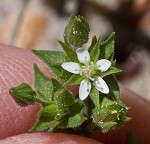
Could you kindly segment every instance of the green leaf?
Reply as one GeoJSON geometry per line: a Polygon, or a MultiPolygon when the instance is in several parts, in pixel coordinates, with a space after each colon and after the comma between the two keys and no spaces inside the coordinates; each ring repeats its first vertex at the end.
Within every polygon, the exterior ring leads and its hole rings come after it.
{"type": "Polygon", "coordinates": [[[102,78],[108,75],[118,73],[123,71],[119,69],[118,69],[115,67],[111,67],[106,71],[101,73],[101,76],[102,78]]]}
{"type": "Polygon", "coordinates": [[[48,101],[51,101],[52,100],[53,92],[53,84],[51,78],[50,78],[41,72],[39,68],[38,69],[37,65],[34,65],[34,85],[37,92],[38,92],[47,98],[48,101]]]}
{"type": "Polygon", "coordinates": [[[58,106],[54,103],[49,104],[51,105],[46,106],[40,111],[40,115],[44,117],[44,118],[48,118],[49,120],[53,120],[57,114],[58,110],[58,106]]]}
{"type": "Polygon", "coordinates": [[[91,45],[90,46],[88,50],[89,52],[90,53],[92,49],[93,49],[97,42],[97,40],[96,36],[93,36],[91,45]]]}
{"type": "Polygon", "coordinates": [[[59,123],[57,120],[51,120],[45,119],[42,117],[40,117],[40,118],[30,130],[31,131],[42,131],[47,129],[56,127],[59,123]]]}
{"type": "Polygon", "coordinates": [[[48,97],[47,97],[38,91],[36,91],[37,95],[36,96],[36,101],[43,105],[44,106],[49,105],[51,102],[48,97]]]}
{"type": "Polygon", "coordinates": [[[10,94],[13,98],[18,104],[18,105],[22,106],[26,106],[30,104],[34,104],[36,100],[35,98],[36,96],[35,90],[34,92],[31,87],[27,84],[25,83],[23,83],[18,86],[10,89],[9,94],[10,92],[10,94]]]}
{"type": "Polygon", "coordinates": [[[62,85],[56,80],[52,78],[51,81],[52,79],[53,87],[53,92],[55,93],[58,89],[62,88],[62,85]]]}
{"type": "Polygon", "coordinates": [[[75,97],[72,95],[74,94],[72,94],[67,90],[63,88],[59,89],[58,91],[56,91],[54,95],[54,99],[57,105],[61,107],[63,109],[64,108],[65,110],[66,107],[70,107],[74,102],[75,101],[75,97]]]}
{"type": "Polygon", "coordinates": [[[66,81],[72,76],[72,73],[69,72],[63,69],[59,63],[58,65],[52,66],[51,67],[52,72],[53,72],[58,79],[66,81]]]}
{"type": "Polygon", "coordinates": [[[74,101],[75,103],[75,97],[67,90],[63,88],[59,89],[54,95],[54,101],[57,105],[59,109],[59,110],[55,118],[57,120],[61,120],[65,116],[70,113],[70,106],[73,105],[74,101]]]}
{"type": "Polygon", "coordinates": [[[65,62],[69,60],[67,59],[65,53],[60,51],[53,51],[39,50],[32,50],[33,53],[37,56],[44,62],[46,62],[44,63],[50,67],[53,65],[60,64],[64,63],[65,62]]]}
{"type": "Polygon", "coordinates": [[[117,80],[116,79],[113,75],[108,75],[110,76],[107,76],[103,78],[107,84],[109,88],[110,92],[109,93],[110,97],[111,95],[113,99],[119,102],[121,102],[120,97],[120,91],[117,80]]]}
{"type": "Polygon", "coordinates": [[[107,59],[111,61],[113,60],[114,54],[114,45],[115,33],[112,33],[107,40],[102,43],[100,47],[100,59],[107,59]]]}
{"type": "Polygon", "coordinates": [[[60,41],[59,42],[60,44],[64,50],[68,57],[72,62],[78,62],[78,60],[76,52],[67,45],[64,43],[60,41]]]}
{"type": "Polygon", "coordinates": [[[76,16],[72,15],[70,18],[69,22],[66,28],[65,29],[64,35],[65,39],[70,45],[71,46],[74,48],[78,48],[80,47],[88,41],[89,34],[90,30],[89,25],[84,17],[80,16],[76,16]]]}
{"type": "Polygon", "coordinates": [[[94,104],[96,108],[99,108],[100,106],[100,100],[99,91],[94,87],[92,87],[92,89],[90,93],[90,97],[94,104]]]}
{"type": "Polygon", "coordinates": [[[83,77],[82,76],[77,74],[73,74],[70,78],[64,85],[64,86],[69,85],[73,85],[78,84],[82,81],[80,80],[83,80],[83,77]]]}
{"type": "Polygon", "coordinates": [[[70,108],[70,114],[67,115],[64,119],[60,126],[66,128],[74,128],[80,126],[86,119],[86,117],[84,115],[84,109],[85,109],[82,101],[76,100],[76,101],[70,108]]]}
{"type": "Polygon", "coordinates": [[[32,52],[37,56],[49,67],[52,72],[58,79],[63,80],[67,80],[71,75],[70,73],[64,70],[61,66],[62,63],[69,61],[66,56],[64,52],[58,51],[54,51],[38,50],[33,50],[32,52]]]}
{"type": "Polygon", "coordinates": [[[92,49],[90,53],[91,60],[95,63],[99,60],[100,50],[100,37],[97,42],[93,48],[92,49]]]}

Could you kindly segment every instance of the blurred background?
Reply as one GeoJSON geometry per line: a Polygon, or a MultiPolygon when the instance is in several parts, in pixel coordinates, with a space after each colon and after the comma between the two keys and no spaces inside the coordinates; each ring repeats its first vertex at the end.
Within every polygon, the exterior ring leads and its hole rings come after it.
{"type": "Polygon", "coordinates": [[[33,49],[52,50],[61,50],[61,48],[56,40],[63,40],[63,32],[67,22],[70,14],[83,15],[88,21],[91,27],[91,31],[89,39],[89,43],[84,46],[88,47],[91,41],[92,35],[101,36],[103,40],[108,37],[111,32],[114,31],[116,32],[116,46],[115,57],[117,60],[118,67],[123,68],[123,73],[117,76],[120,82],[127,86],[127,87],[148,100],[150,100],[150,32],[150,0],[7,0],[3,1],[0,1],[0,43],[17,46],[29,50],[33,49]]]}

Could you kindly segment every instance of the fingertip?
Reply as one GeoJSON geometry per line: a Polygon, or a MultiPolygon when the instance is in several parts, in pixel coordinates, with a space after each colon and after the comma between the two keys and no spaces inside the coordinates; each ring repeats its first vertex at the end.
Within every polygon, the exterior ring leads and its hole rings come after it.
{"type": "Polygon", "coordinates": [[[32,144],[30,143],[39,144],[103,144],[99,142],[89,138],[79,136],[75,135],[66,134],[62,133],[29,133],[31,134],[27,133],[26,134],[22,134],[15,136],[6,138],[2,140],[0,140],[0,143],[3,144],[15,144],[13,143],[18,144],[32,144]]]}

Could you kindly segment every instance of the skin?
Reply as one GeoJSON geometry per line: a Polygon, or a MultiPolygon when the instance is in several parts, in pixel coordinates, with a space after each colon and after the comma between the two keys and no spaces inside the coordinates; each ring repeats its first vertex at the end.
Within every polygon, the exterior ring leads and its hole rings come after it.
{"type": "MultiPolygon", "coordinates": [[[[99,141],[96,141],[91,139],[78,136],[58,133],[54,133],[50,134],[46,133],[27,133],[28,131],[33,125],[37,118],[37,113],[41,107],[37,104],[32,106],[24,107],[19,107],[12,99],[9,94],[9,90],[10,88],[18,85],[23,82],[33,85],[33,64],[36,63],[40,68],[43,72],[50,76],[52,76],[47,67],[29,51],[23,49],[15,48],[10,46],[0,45],[0,140],[0,144],[25,144],[23,143],[29,144],[33,143],[40,144],[45,144],[49,143],[58,144],[66,144],[70,143],[75,144],[98,144],[103,143],[110,144],[117,143],[121,144],[125,141],[127,132],[128,133],[131,129],[139,143],[149,144],[150,142],[149,136],[150,132],[150,124],[149,126],[150,117],[149,112],[150,114],[149,102],[146,101],[132,92],[128,90],[121,85],[120,84],[121,91],[121,95],[123,102],[128,106],[132,108],[127,115],[133,119],[121,129],[104,134],[96,130],[92,135],[92,139],[93,138],[99,141]]],[[[77,87],[68,87],[75,95],[77,92],[77,87]]]]}

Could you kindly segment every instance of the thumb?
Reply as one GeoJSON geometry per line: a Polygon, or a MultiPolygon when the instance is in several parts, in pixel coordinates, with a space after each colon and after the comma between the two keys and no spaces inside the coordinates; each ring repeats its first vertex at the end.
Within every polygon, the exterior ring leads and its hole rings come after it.
{"type": "Polygon", "coordinates": [[[39,144],[103,144],[101,143],[91,139],[75,135],[71,135],[62,133],[56,133],[58,134],[54,133],[49,134],[47,133],[35,133],[29,134],[25,133],[27,134],[22,134],[15,136],[7,138],[6,139],[0,140],[0,144],[15,144],[13,143],[18,144],[32,144],[30,143],[39,144]]]}
{"type": "Polygon", "coordinates": [[[33,64],[36,63],[44,72],[48,73],[48,69],[45,67],[41,61],[31,54],[31,52],[23,49],[19,49],[17,48],[0,45],[0,53],[1,51],[0,58],[0,138],[5,138],[5,137],[25,132],[27,132],[28,129],[32,127],[37,117],[36,113],[37,113],[39,109],[39,105],[30,106],[26,107],[21,107],[16,104],[10,96],[9,94],[9,90],[10,88],[18,85],[23,82],[25,82],[32,85],[33,83],[33,64]]]}

